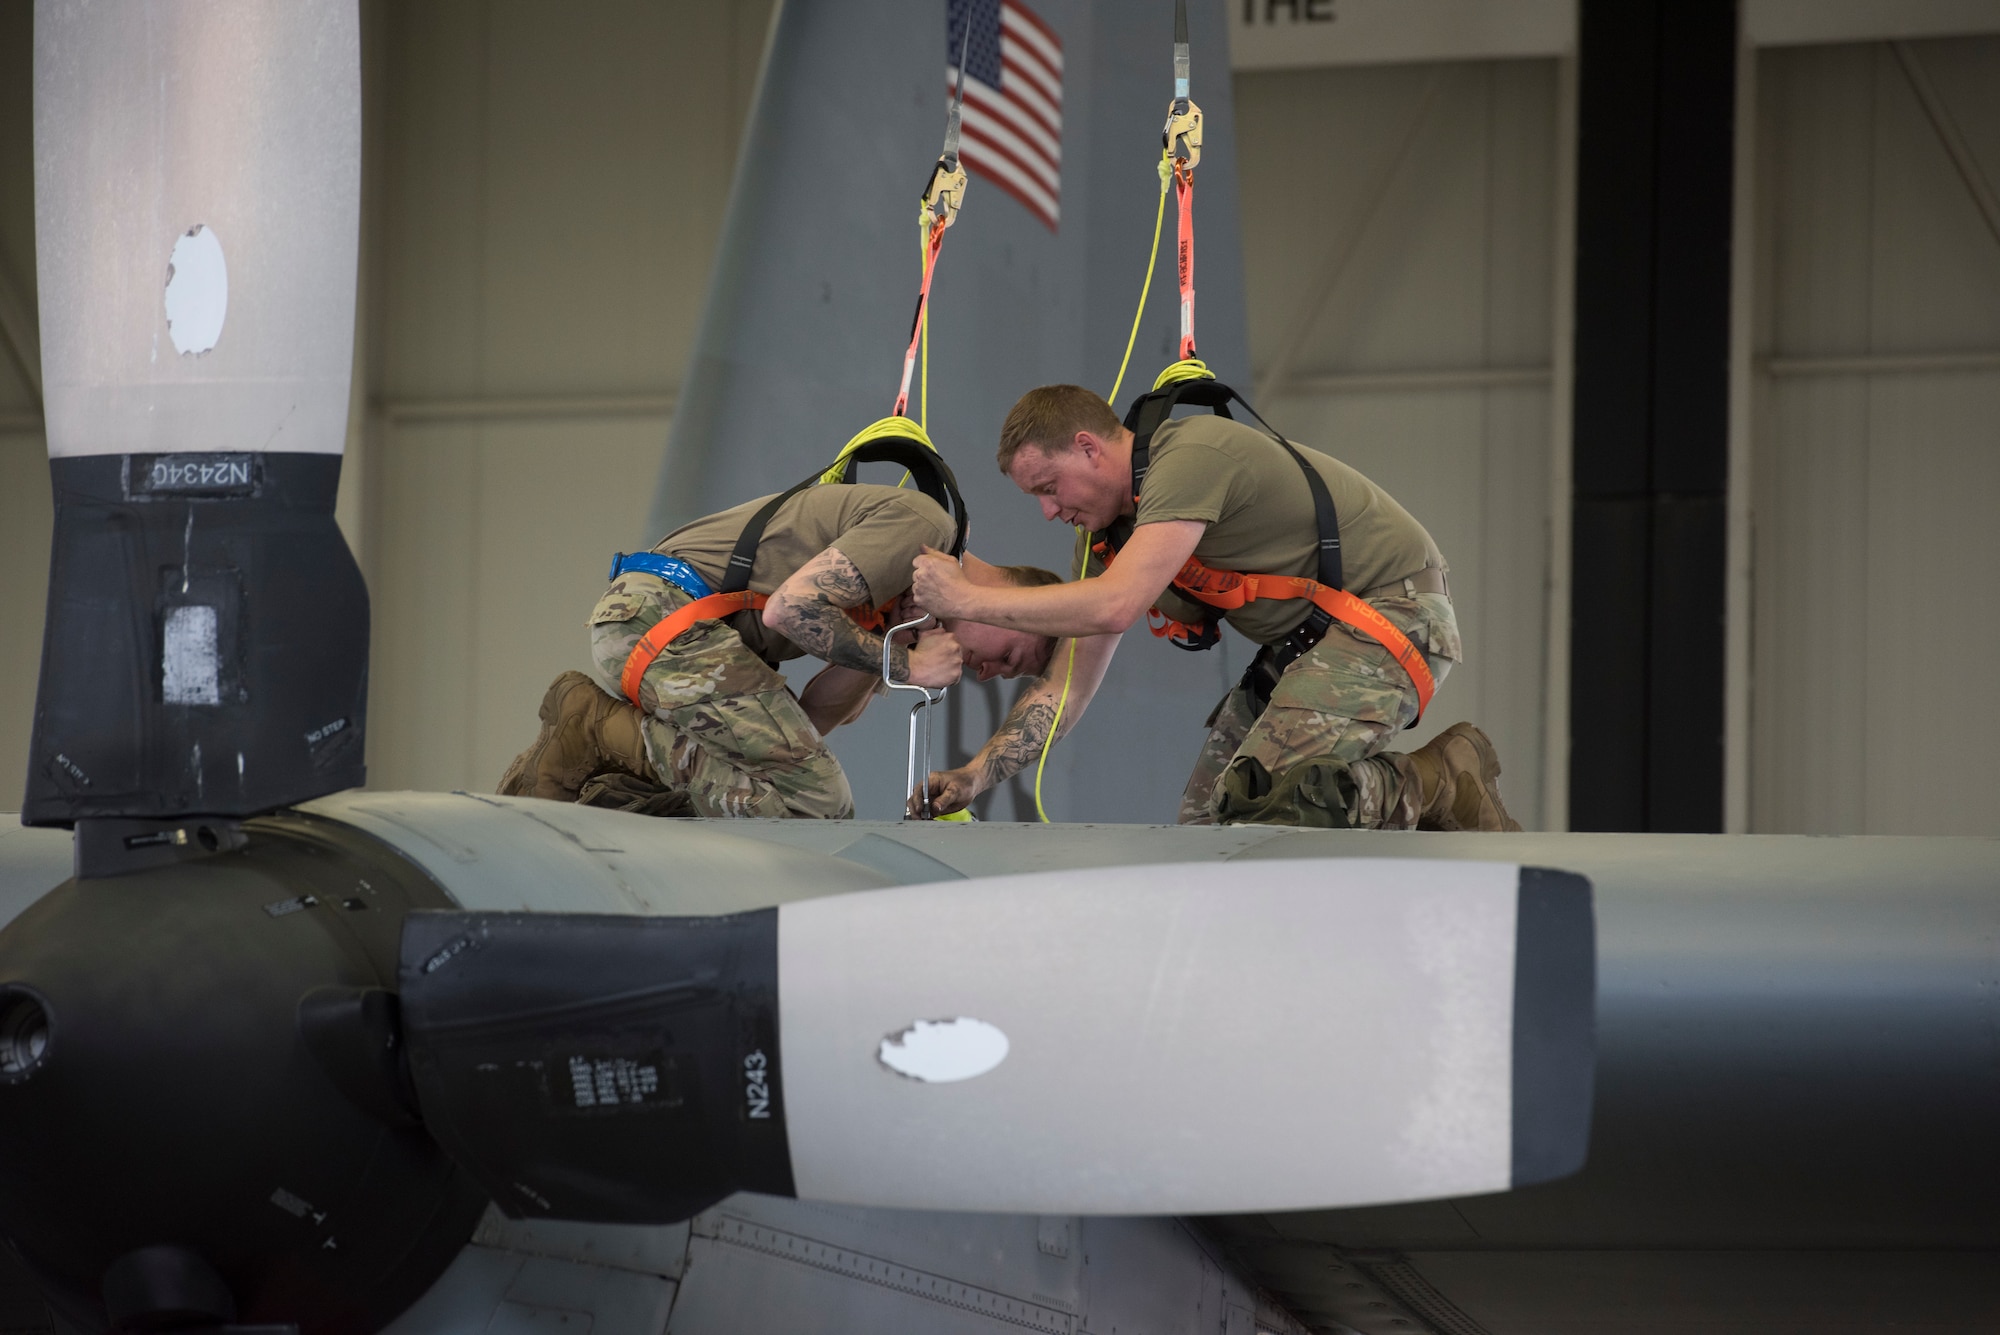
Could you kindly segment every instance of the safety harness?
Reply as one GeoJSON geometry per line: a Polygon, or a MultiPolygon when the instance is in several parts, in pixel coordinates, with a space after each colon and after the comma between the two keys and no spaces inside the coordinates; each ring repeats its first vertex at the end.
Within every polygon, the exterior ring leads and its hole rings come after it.
{"type": "MultiPolygon", "coordinates": [[[[615,579],[622,569],[635,568],[662,575],[694,599],[654,625],[633,647],[621,671],[622,692],[637,707],[644,674],[668,644],[696,623],[764,608],[769,596],[748,589],[757,550],[768,522],[789,499],[813,485],[853,483],[856,465],[880,461],[904,466],[908,481],[941,505],[956,522],[950,555],[962,556],[969,518],[954,476],[921,425],[906,415],[920,348],[926,348],[928,302],[945,232],[954,224],[966,191],[967,176],[959,157],[965,60],[970,31],[969,21],[960,43],[957,85],[949,107],[943,150],[933,168],[920,201],[919,224],[923,240],[922,276],[892,415],[870,425],[844,445],[832,466],[771,497],[749,520],[730,552],[721,589],[713,591],[694,569],[675,558],[615,557],[610,576],[615,579]]],[[[880,634],[888,627],[883,608],[844,609],[860,628],[880,634]]]]}
{"type": "MultiPolygon", "coordinates": [[[[712,591],[693,569],[674,559],[675,570],[621,554],[613,563],[613,579],[624,569],[640,569],[659,574],[690,594],[695,599],[656,623],[634,646],[622,668],[620,684],[623,694],[637,707],[643,675],[669,643],[699,621],[723,619],[744,611],[762,610],[769,596],[748,589],[758,547],[769,521],[788,500],[815,484],[854,484],[856,465],[880,462],[903,466],[918,489],[944,507],[956,525],[950,552],[956,559],[964,550],[969,517],[953,474],[921,430],[906,418],[894,417],[878,421],[845,446],[830,469],[815,473],[767,500],[752,516],[739,535],[727,561],[721,587],[712,591]]],[[[846,613],[864,629],[879,633],[886,627],[882,608],[853,608],[846,613]]]]}
{"type": "MultiPolygon", "coordinates": [[[[1215,379],[1199,362],[1184,361],[1166,370],[1152,391],[1135,399],[1123,422],[1132,435],[1133,498],[1137,505],[1149,466],[1152,437],[1178,405],[1208,407],[1217,415],[1234,420],[1228,406],[1233,402],[1244,408],[1301,469],[1312,495],[1317,533],[1317,579],[1266,574],[1247,574],[1210,567],[1191,556],[1170,583],[1173,590],[1215,611],[1194,625],[1170,618],[1156,606],[1147,613],[1151,633],[1183,649],[1197,651],[1213,648],[1220,640],[1218,623],[1225,613],[1262,599],[1307,599],[1313,604],[1306,618],[1277,644],[1263,646],[1241,681],[1261,713],[1278,679],[1291,664],[1321,641],[1333,622],[1338,620],[1380,643],[1405,670],[1417,690],[1419,719],[1435,692],[1435,680],[1425,660],[1406,635],[1373,606],[1344,588],[1338,518],[1327,484],[1302,453],[1272,427],[1235,390],[1215,379]]],[[[1108,530],[1092,533],[1091,548],[1108,569],[1121,543],[1108,530]]]]}
{"type": "MultiPolygon", "coordinates": [[[[1321,641],[1334,620],[1349,625],[1383,645],[1410,676],[1419,697],[1419,719],[1435,691],[1435,681],[1423,657],[1405,635],[1378,610],[1344,588],[1338,517],[1327,485],[1306,458],[1235,391],[1222,383],[1196,358],[1194,314],[1193,186],[1203,142],[1201,109],[1191,100],[1190,53],[1185,0],[1176,0],[1173,97],[1162,137],[1178,212],[1177,272],[1180,302],[1179,361],[1162,373],[1150,392],[1135,399],[1123,421],[1132,436],[1132,487],[1136,506],[1149,467],[1151,438],[1178,405],[1205,407],[1228,419],[1230,402],[1241,405],[1302,470],[1312,494],[1317,532],[1317,579],[1217,570],[1191,556],[1170,583],[1180,594],[1215,611],[1194,624],[1176,621],[1154,606],[1147,615],[1152,634],[1186,650],[1207,650],[1221,641],[1218,623],[1224,614],[1261,599],[1310,600],[1309,615],[1277,645],[1262,647],[1242,679],[1260,713],[1283,671],[1321,641]]],[[[1108,531],[1092,534],[1092,549],[1108,569],[1117,547],[1108,531]]]]}

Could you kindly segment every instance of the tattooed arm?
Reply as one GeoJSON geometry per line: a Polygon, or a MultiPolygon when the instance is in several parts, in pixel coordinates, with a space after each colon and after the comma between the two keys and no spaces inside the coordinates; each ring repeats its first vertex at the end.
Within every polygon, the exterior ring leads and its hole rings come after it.
{"type": "MultiPolygon", "coordinates": [[[[882,658],[882,637],[857,625],[846,609],[872,606],[868,585],[856,566],[836,547],[828,547],[799,569],[771,595],[762,613],[763,623],[829,664],[879,675],[882,658]]],[[[953,684],[960,676],[962,652],[953,636],[938,630],[922,636],[913,648],[895,644],[891,649],[891,676],[895,681],[936,687],[953,684]]]]}
{"type": "Polygon", "coordinates": [[[962,809],[982,793],[1037,763],[1061,705],[1057,738],[1067,734],[1082,715],[1102,681],[1120,637],[1114,634],[1059,640],[1043,675],[1029,682],[999,727],[965,768],[932,773],[930,780],[933,807],[940,815],[962,809]],[[1066,675],[1069,681],[1068,702],[1062,703],[1066,675]],[[1070,670],[1071,645],[1075,648],[1074,670],[1070,670]]]}

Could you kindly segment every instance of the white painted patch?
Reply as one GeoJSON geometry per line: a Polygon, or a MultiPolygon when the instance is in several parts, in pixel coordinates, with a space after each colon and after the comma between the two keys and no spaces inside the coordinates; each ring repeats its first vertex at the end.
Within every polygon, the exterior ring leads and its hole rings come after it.
{"type": "Polygon", "coordinates": [[[216,233],[199,223],[178,238],[171,254],[165,291],[165,307],[170,335],[177,351],[184,356],[201,356],[215,347],[220,338],[227,313],[228,295],[227,266],[216,233]]]}
{"type": "Polygon", "coordinates": [[[190,705],[219,705],[219,673],[218,622],[216,608],[204,605],[190,605],[170,609],[166,616],[162,648],[163,696],[167,703],[190,705]]]}
{"type": "Polygon", "coordinates": [[[917,1021],[912,1027],[882,1040],[878,1055],[883,1065],[904,1076],[930,1083],[946,1083],[974,1078],[995,1069],[1008,1055],[1009,1041],[1001,1029],[977,1019],[959,1017],[946,1021],[917,1021]]]}

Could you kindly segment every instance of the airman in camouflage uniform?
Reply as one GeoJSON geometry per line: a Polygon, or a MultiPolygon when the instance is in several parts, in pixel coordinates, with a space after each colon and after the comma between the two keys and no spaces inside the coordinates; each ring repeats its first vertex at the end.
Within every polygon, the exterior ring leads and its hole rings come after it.
{"type": "MultiPolygon", "coordinates": [[[[639,687],[647,763],[666,787],[686,791],[694,814],[736,817],[852,818],[853,796],[842,769],[781,674],[749,650],[740,634],[726,621],[699,621],[669,643],[646,671],[639,687]]],[[[592,613],[590,631],[593,676],[608,692],[617,693],[623,668],[635,644],[655,623],[693,600],[686,592],[655,577],[629,572],[612,583],[592,613]]]]}
{"type": "MultiPolygon", "coordinates": [[[[933,554],[919,558],[913,589],[925,605],[948,614],[1064,636],[1051,663],[1075,667],[1033,683],[969,766],[932,776],[947,811],[1033,761],[1055,723],[1066,679],[1073,689],[1060,713],[1064,730],[1082,715],[1122,634],[1149,611],[1188,626],[1215,617],[1215,610],[1181,592],[1176,582],[1191,559],[1212,572],[1316,579],[1320,531],[1301,461],[1324,483],[1338,515],[1343,584],[1406,634],[1440,683],[1463,652],[1448,592],[1444,559],[1424,528],[1375,483],[1330,456],[1299,446],[1296,457],[1262,433],[1220,416],[1165,421],[1152,436],[1149,470],[1135,483],[1132,435],[1102,399],[1077,386],[1049,386],[1024,394],[1001,429],[1000,470],[1040,504],[1045,517],[1079,527],[1078,556],[1092,578],[1063,590],[977,590],[933,554]],[[1117,560],[1107,562],[1091,537],[1100,535],[1117,560]]],[[[1459,723],[1411,754],[1385,753],[1388,740],[1418,717],[1417,687],[1386,646],[1336,621],[1271,683],[1265,706],[1241,683],[1218,704],[1177,813],[1183,823],[1258,822],[1380,828],[1519,829],[1498,801],[1498,756],[1479,729],[1459,723]]],[[[1260,646],[1276,646],[1305,621],[1312,605],[1300,597],[1263,597],[1219,614],[1260,646]]]]}
{"type": "MultiPolygon", "coordinates": [[[[694,622],[666,644],[638,679],[637,706],[623,697],[623,673],[634,647],[655,625],[695,600],[695,594],[662,574],[628,568],[614,578],[589,617],[591,676],[567,671],[551,685],[541,705],[542,732],[502,777],[500,793],[604,805],[656,815],[839,819],[853,816],[853,793],[822,733],[859,715],[879,685],[883,648],[870,608],[891,624],[901,620],[913,557],[928,544],[949,544],[956,528],[941,506],[916,490],[857,484],[808,487],[774,512],[757,547],[748,588],[769,598],[765,608],[694,622]],[[811,653],[830,665],[795,696],[774,664],[811,653]]],[[[1041,670],[1051,645],[1045,636],[948,622],[910,646],[896,644],[888,651],[896,680],[938,686],[970,667],[983,679],[1041,670]]],[[[655,548],[715,587],[739,535],[767,497],[677,529],[655,548]]],[[[977,577],[1004,582],[1057,577],[1025,568],[996,568],[967,555],[977,577]]]]}
{"type": "MultiPolygon", "coordinates": [[[[1229,691],[1208,721],[1210,729],[1186,786],[1177,819],[1182,823],[1240,820],[1264,810],[1241,789],[1256,785],[1255,774],[1279,775],[1303,758],[1339,761],[1351,779],[1345,804],[1349,824],[1365,828],[1416,828],[1423,804],[1405,756],[1382,753],[1396,732],[1416,721],[1418,700],[1411,678],[1380,643],[1337,621],[1320,641],[1281,676],[1261,713],[1246,686],[1240,683],[1229,691]],[[1224,797],[1223,778],[1235,766],[1235,791],[1224,797]]],[[[1420,592],[1411,596],[1370,599],[1423,653],[1439,686],[1463,652],[1449,596],[1420,592]]]]}

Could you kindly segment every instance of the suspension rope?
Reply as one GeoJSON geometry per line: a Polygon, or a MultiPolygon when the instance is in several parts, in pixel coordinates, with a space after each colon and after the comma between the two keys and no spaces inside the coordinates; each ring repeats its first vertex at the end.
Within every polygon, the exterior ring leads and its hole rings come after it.
{"type": "Polygon", "coordinates": [[[930,223],[925,245],[925,257],[921,284],[908,345],[905,354],[899,391],[891,415],[901,416],[906,413],[913,374],[926,327],[926,312],[937,261],[948,224],[943,218],[930,223]]]}
{"type": "MultiPolygon", "coordinates": [[[[1156,264],[1170,174],[1170,154],[1164,148],[1158,168],[1160,192],[1149,258],[1133,323],[1113,387],[1106,401],[1114,404],[1126,373],[1147,303],[1156,264]]],[[[1072,687],[1076,648],[1076,638],[1070,637],[1063,687],[1055,714],[1040,751],[1036,767],[1033,795],[1037,815],[1041,823],[1050,823],[1042,799],[1043,774],[1053,741],[1058,733],[1072,687]]],[[[1086,541],[1076,578],[1079,583],[1088,576],[1089,549],[1086,541]]],[[[1176,368],[1189,363],[1181,362],[1169,368],[1155,384],[1156,389],[1176,368]]],[[[1194,361],[1201,374],[1207,374],[1207,368],[1194,361]]],[[[1079,527],[1075,530],[1080,539],[1085,537],[1085,530],[1079,527]]]]}

